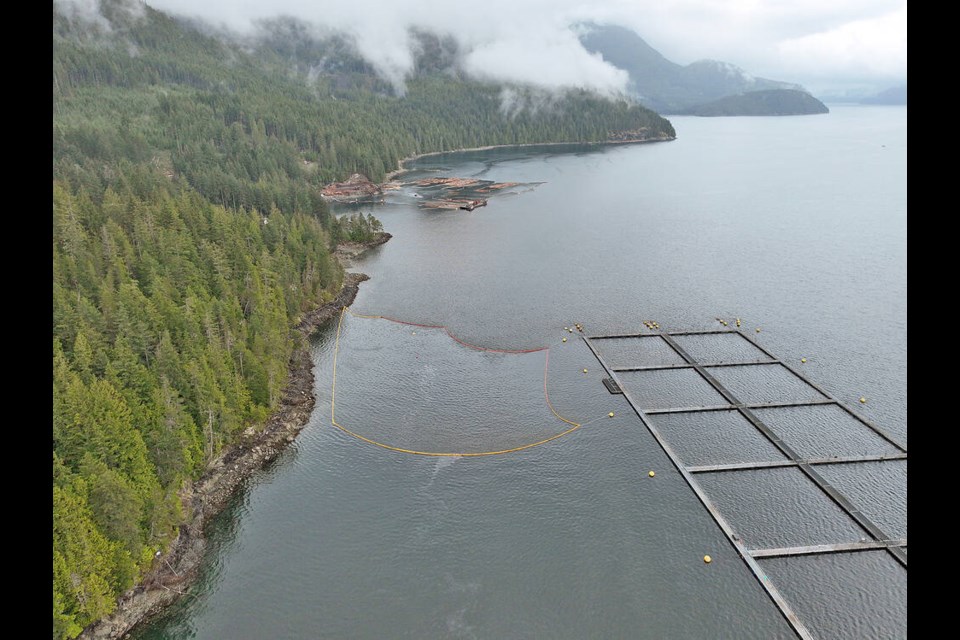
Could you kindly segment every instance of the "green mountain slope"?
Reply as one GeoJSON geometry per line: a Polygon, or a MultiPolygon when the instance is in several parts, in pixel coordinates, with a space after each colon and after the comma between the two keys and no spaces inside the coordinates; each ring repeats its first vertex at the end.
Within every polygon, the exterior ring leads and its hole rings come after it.
{"type": "Polygon", "coordinates": [[[93,20],[55,3],[53,21],[53,504],[53,638],[70,638],[115,609],[117,596],[136,584],[175,537],[188,514],[179,492],[244,433],[259,430],[276,406],[288,375],[287,363],[295,348],[291,330],[302,314],[338,293],[344,276],[331,251],[341,238],[361,240],[379,225],[371,218],[336,221],[319,194],[321,186],[359,171],[378,181],[404,157],[418,153],[494,144],[604,141],[614,132],[633,131],[655,140],[675,137],[671,123],[635,103],[605,100],[582,91],[549,96],[530,88],[470,82],[450,72],[449,42],[424,35],[416,73],[400,97],[355,54],[345,37],[317,32],[291,21],[274,21],[258,39],[226,37],[129,0],[103,0],[93,20]]]}
{"type": "Polygon", "coordinates": [[[621,26],[586,24],[580,39],[587,51],[600,53],[606,61],[628,72],[630,79],[630,90],[644,105],[660,113],[679,114],[695,106],[725,97],[748,92],[778,89],[803,90],[799,85],[751,76],[733,64],[710,60],[703,60],[682,66],[668,60],[650,46],[634,31],[621,26]]]}
{"type": "Polygon", "coordinates": [[[729,96],[684,110],[680,112],[687,115],[708,116],[765,116],[806,115],[828,113],[829,109],[821,102],[806,92],[791,90],[765,90],[746,93],[734,96],[729,96]]]}

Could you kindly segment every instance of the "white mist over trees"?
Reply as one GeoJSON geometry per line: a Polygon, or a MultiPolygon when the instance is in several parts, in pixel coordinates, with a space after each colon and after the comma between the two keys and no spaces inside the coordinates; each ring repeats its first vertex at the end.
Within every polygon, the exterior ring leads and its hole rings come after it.
{"type": "Polygon", "coordinates": [[[875,85],[877,91],[906,81],[906,0],[850,0],[840,3],[824,0],[613,0],[586,3],[579,0],[460,0],[449,4],[425,0],[357,0],[347,3],[324,0],[277,0],[267,3],[232,0],[155,0],[147,4],[166,11],[195,16],[236,30],[251,31],[257,20],[285,15],[348,32],[355,38],[359,51],[383,76],[399,87],[411,70],[410,31],[411,26],[455,38],[464,55],[462,68],[482,79],[529,83],[549,88],[576,87],[612,94],[623,90],[626,79],[616,68],[584,50],[576,39],[576,25],[583,22],[621,25],[632,29],[666,57],[683,65],[703,59],[726,60],[756,75],[802,84],[815,92],[845,85],[875,85]]]}

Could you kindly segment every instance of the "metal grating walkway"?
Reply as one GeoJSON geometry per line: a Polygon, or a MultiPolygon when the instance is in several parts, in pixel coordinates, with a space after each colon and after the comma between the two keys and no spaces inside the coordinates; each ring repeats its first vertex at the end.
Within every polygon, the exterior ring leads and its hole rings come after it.
{"type": "Polygon", "coordinates": [[[815,637],[799,618],[759,565],[757,559],[802,555],[854,552],[883,549],[907,570],[906,539],[893,539],[858,509],[856,505],[816,470],[823,465],[850,464],[907,459],[907,449],[886,432],[839,401],[791,367],[774,356],[744,333],[735,329],[716,330],[581,336],[646,427],[661,446],[798,635],[807,640],[815,637]],[[858,542],[839,541],[829,544],[752,549],[747,547],[698,481],[696,475],[784,467],[798,468],[807,480],[825,495],[869,535],[858,542]],[[686,465],[649,416],[652,415],[707,412],[736,411],[770,444],[783,455],[784,459],[707,465],[686,465]],[[884,441],[896,452],[870,455],[816,457],[804,456],[758,417],[756,409],[836,406],[884,441]],[[693,370],[725,403],[644,408],[618,375],[624,372],[658,372],[693,370]],[[804,399],[790,398],[769,402],[743,402],[712,373],[727,367],[780,367],[798,380],[808,395],[804,399]],[[607,340],[635,340],[661,340],[669,346],[669,354],[679,361],[613,367],[601,354],[596,343],[607,340]],[[707,362],[700,362],[677,342],[687,336],[736,336],[745,341],[743,349],[756,354],[753,360],[742,357],[728,361],[715,358],[707,362]]]}

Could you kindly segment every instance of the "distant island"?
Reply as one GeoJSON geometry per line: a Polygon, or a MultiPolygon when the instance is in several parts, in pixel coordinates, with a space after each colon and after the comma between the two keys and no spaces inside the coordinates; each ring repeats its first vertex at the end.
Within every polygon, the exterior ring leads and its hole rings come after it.
{"type": "Polygon", "coordinates": [[[829,113],[829,109],[818,99],[803,91],[786,89],[777,89],[751,92],[730,96],[683,110],[680,114],[710,117],[723,116],[770,116],[807,115],[829,113]]]}

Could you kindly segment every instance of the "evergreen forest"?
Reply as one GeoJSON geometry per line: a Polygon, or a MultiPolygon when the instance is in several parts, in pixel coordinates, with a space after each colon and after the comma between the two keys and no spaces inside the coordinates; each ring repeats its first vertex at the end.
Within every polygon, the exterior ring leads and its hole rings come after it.
{"type": "Polygon", "coordinates": [[[418,32],[417,64],[402,90],[381,79],[354,50],[348,37],[286,19],[264,21],[256,36],[236,36],[154,10],[137,0],[101,0],[94,17],[77,10],[81,3],[53,3],[53,151],[52,155],[53,333],[53,638],[70,638],[115,609],[118,596],[136,585],[187,517],[181,491],[243,433],[259,430],[277,405],[296,344],[291,331],[305,312],[338,295],[344,272],[333,256],[338,241],[367,241],[381,225],[372,215],[335,216],[319,194],[323,185],[359,172],[378,182],[403,158],[420,153],[497,144],[604,141],[618,131],[646,131],[652,139],[674,138],[671,123],[630,101],[607,99],[579,90],[548,94],[533,88],[476,82],[456,71],[456,47],[449,38],[418,32]]]}

